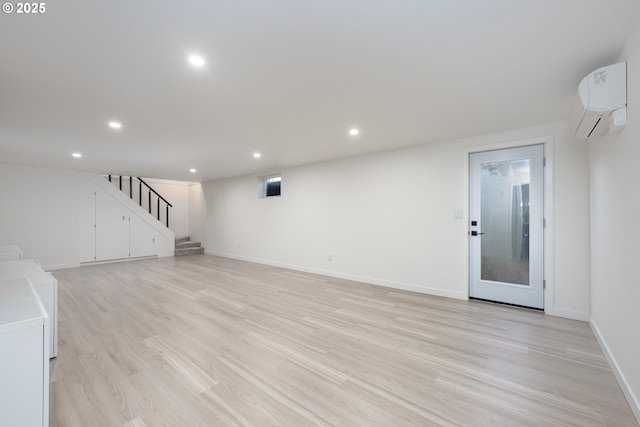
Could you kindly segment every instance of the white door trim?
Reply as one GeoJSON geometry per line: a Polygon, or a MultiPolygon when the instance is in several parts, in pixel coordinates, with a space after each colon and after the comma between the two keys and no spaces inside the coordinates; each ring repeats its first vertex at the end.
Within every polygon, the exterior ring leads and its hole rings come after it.
{"type": "Polygon", "coordinates": [[[546,285],[544,296],[544,313],[554,315],[554,232],[553,209],[553,136],[548,136],[481,145],[463,147],[462,165],[463,173],[463,198],[461,206],[465,206],[463,213],[464,226],[461,235],[465,260],[463,264],[463,283],[465,283],[464,298],[469,299],[470,272],[469,265],[469,239],[468,235],[469,227],[469,157],[471,153],[520,147],[529,145],[544,144],[546,166],[544,170],[544,216],[546,223],[544,230],[544,278],[546,285]]]}

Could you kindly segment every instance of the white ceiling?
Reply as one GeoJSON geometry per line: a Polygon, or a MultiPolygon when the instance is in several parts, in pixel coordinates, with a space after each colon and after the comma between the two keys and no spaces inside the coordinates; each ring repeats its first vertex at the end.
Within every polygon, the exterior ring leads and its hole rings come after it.
{"type": "Polygon", "coordinates": [[[640,15],[639,0],[233,0],[137,0],[47,1],[44,15],[0,14],[0,162],[36,165],[179,180],[200,181],[257,172],[275,171],[280,168],[406,146],[498,131],[568,118],[579,81],[588,71],[615,62],[640,15]],[[194,68],[185,60],[190,53],[201,53],[208,63],[201,69],[194,68]],[[124,124],[120,131],[111,130],[106,123],[116,118],[124,124]],[[354,125],[362,131],[356,139],[347,134],[354,125]],[[70,157],[76,150],[84,155],[80,160],[70,157]],[[262,152],[262,159],[253,159],[253,151],[262,152]]]}

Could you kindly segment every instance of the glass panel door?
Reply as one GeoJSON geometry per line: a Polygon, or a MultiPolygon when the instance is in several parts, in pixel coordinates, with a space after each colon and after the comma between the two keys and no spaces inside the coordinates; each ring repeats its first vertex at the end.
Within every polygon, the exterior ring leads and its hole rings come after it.
{"type": "Polygon", "coordinates": [[[543,175],[544,145],[536,145],[470,154],[470,221],[469,225],[470,287],[470,297],[543,309],[544,292],[543,281],[543,175]]]}

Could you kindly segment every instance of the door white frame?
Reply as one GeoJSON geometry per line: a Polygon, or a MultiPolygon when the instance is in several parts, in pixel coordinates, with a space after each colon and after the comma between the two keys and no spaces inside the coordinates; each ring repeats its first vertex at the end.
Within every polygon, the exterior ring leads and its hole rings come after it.
{"type": "Polygon", "coordinates": [[[464,225],[462,234],[463,246],[466,261],[463,265],[463,280],[466,285],[464,291],[464,299],[469,300],[470,271],[469,266],[469,238],[468,234],[469,228],[469,157],[471,153],[520,147],[530,145],[543,144],[546,164],[544,171],[544,217],[546,221],[546,225],[543,231],[544,235],[544,278],[546,285],[544,293],[544,313],[554,315],[554,239],[553,202],[553,136],[546,136],[520,140],[464,147],[462,160],[463,176],[463,199],[462,204],[465,208],[463,212],[463,221],[464,225]]]}

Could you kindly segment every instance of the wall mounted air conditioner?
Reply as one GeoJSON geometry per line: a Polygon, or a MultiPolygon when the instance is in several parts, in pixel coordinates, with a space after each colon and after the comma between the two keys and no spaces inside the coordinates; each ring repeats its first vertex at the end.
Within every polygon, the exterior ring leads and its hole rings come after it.
{"type": "Polygon", "coordinates": [[[602,136],[609,130],[620,130],[626,125],[627,85],[627,66],[626,61],[597,69],[585,77],[579,85],[577,96],[577,106],[571,121],[573,133],[577,138],[585,139],[602,136]]]}

